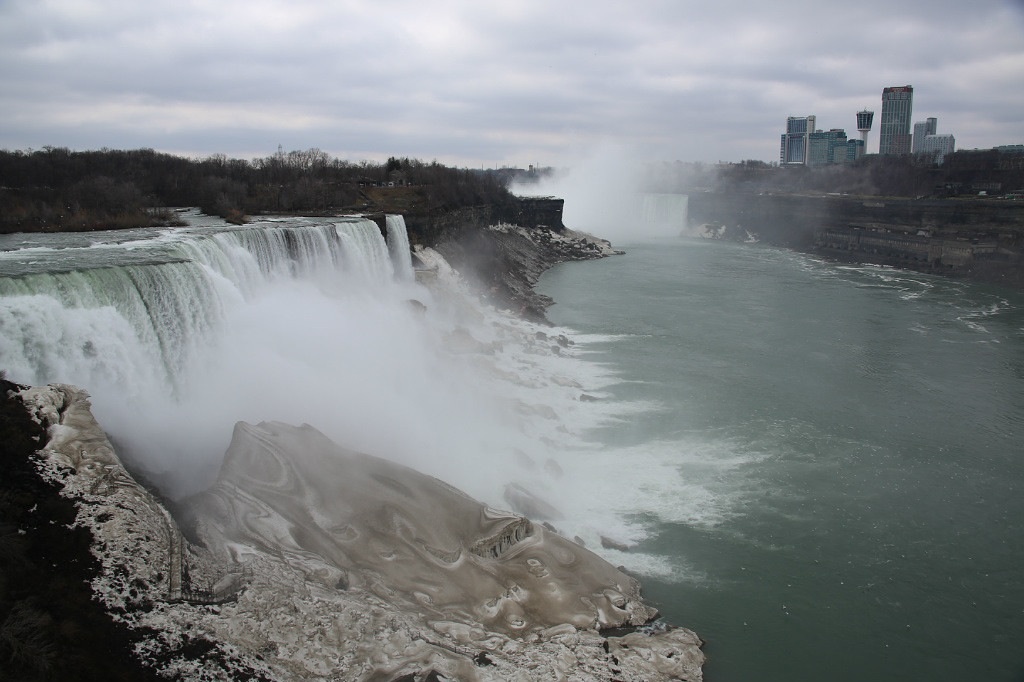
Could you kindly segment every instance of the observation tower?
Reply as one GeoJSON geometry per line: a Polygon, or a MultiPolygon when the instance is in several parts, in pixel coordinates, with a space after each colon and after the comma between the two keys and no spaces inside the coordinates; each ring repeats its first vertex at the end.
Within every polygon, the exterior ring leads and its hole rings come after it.
{"type": "Polygon", "coordinates": [[[874,112],[872,111],[864,110],[856,113],[857,130],[861,133],[861,140],[863,141],[866,153],[869,132],[872,127],[874,112]]]}

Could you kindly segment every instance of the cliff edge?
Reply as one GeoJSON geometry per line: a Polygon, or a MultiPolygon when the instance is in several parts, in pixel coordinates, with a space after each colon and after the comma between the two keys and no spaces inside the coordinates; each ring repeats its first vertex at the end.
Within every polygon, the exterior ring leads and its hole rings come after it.
{"type": "Polygon", "coordinates": [[[445,233],[433,247],[461,274],[481,288],[499,308],[506,308],[526,319],[546,322],[545,310],[554,302],[549,298],[535,291],[534,287],[544,271],[556,264],[569,261],[597,259],[622,253],[605,240],[566,228],[556,229],[545,226],[527,227],[505,224],[500,224],[445,233]]]}

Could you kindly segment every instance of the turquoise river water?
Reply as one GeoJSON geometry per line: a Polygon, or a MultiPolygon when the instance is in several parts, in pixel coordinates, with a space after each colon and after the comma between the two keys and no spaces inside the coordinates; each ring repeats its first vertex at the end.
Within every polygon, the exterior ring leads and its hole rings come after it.
{"type": "Polygon", "coordinates": [[[668,450],[686,487],[671,499],[638,506],[632,514],[652,531],[635,549],[684,570],[644,578],[645,592],[670,621],[694,628],[706,641],[706,679],[715,682],[822,680],[1024,680],[1024,296],[1016,292],[887,268],[837,265],[780,249],[703,240],[670,238],[623,246],[627,255],[592,262],[561,264],[544,275],[539,289],[557,301],[548,317],[581,335],[583,357],[604,367],[616,377],[604,390],[607,399],[636,406],[624,421],[592,429],[589,439],[615,451],[668,450]],[[694,508],[693,490],[704,497],[694,508]]]}

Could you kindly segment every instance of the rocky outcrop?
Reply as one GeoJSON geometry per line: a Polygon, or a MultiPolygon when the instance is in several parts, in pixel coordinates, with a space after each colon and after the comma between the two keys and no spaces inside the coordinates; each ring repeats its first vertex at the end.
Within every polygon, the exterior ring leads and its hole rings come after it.
{"type": "MultiPolygon", "coordinates": [[[[134,656],[134,645],[142,638],[117,623],[93,594],[92,583],[100,567],[92,532],[77,521],[78,509],[72,500],[61,496],[62,487],[40,476],[38,450],[46,444],[51,423],[27,408],[21,394],[25,388],[4,380],[0,372],[0,574],[0,678],[7,680],[53,680],[58,679],[149,680],[157,677],[134,656]]],[[[59,417],[60,408],[55,406],[49,413],[59,417]]],[[[55,395],[56,404],[64,404],[63,398],[55,395]]],[[[94,522],[105,523],[102,514],[94,522]]]]}
{"type": "Polygon", "coordinates": [[[46,429],[49,439],[33,460],[38,475],[76,508],[73,526],[87,532],[91,539],[91,552],[98,562],[89,580],[92,595],[121,630],[117,638],[132,641],[135,661],[145,670],[136,677],[154,676],[194,679],[225,679],[232,677],[269,680],[275,677],[258,656],[236,650],[233,643],[219,639],[198,624],[207,609],[182,599],[221,568],[204,549],[184,542],[174,518],[163,504],[128,473],[92,414],[86,391],[69,385],[26,388],[19,395],[33,419],[46,429]]]}
{"type": "Polygon", "coordinates": [[[543,228],[556,231],[561,231],[565,229],[562,219],[564,204],[564,199],[553,197],[517,197],[516,215],[509,221],[517,225],[528,227],[543,228]]]}
{"type": "Polygon", "coordinates": [[[546,321],[545,311],[552,303],[551,299],[536,292],[533,288],[545,270],[556,264],[567,261],[595,259],[622,253],[612,248],[609,242],[587,234],[567,229],[531,228],[502,224],[457,232],[440,241],[434,248],[462,274],[482,287],[499,307],[506,308],[534,321],[546,321]]]}
{"type": "Polygon", "coordinates": [[[383,230],[383,217],[385,213],[402,214],[408,230],[410,244],[430,247],[447,240],[458,239],[467,232],[484,229],[491,225],[502,223],[512,224],[527,228],[561,231],[565,229],[562,219],[564,200],[556,197],[518,197],[511,195],[502,195],[500,202],[456,206],[437,207],[426,197],[404,190],[381,189],[373,192],[373,202],[368,205],[352,207],[351,212],[364,214],[378,221],[383,230]],[[406,201],[396,200],[404,196],[406,201]]]}
{"type": "Polygon", "coordinates": [[[49,440],[38,453],[37,472],[78,509],[74,524],[90,529],[99,566],[90,586],[118,623],[135,634],[135,656],[162,676],[181,679],[524,680],[700,680],[703,657],[697,636],[682,628],[647,628],[605,637],[604,629],[648,623],[656,612],[641,601],[637,582],[581,547],[519,516],[489,509],[442,482],[391,462],[342,449],[311,427],[271,423],[238,425],[216,485],[187,502],[183,534],[163,504],[127,473],[92,415],[85,393],[68,385],[28,389],[21,396],[34,417],[48,428],[49,440]]]}

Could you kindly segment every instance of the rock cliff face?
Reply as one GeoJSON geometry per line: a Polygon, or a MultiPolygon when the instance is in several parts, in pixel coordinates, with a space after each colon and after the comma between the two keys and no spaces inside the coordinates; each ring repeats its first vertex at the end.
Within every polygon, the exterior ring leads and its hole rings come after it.
{"type": "Polygon", "coordinates": [[[474,281],[487,291],[498,306],[508,308],[528,319],[545,321],[545,310],[553,303],[550,299],[534,291],[533,287],[545,270],[558,263],[575,260],[589,260],[622,253],[615,250],[608,241],[568,229],[529,228],[503,224],[470,231],[466,230],[447,234],[434,248],[465,276],[474,281]]]}
{"type": "Polygon", "coordinates": [[[116,621],[134,633],[137,659],[162,676],[187,679],[519,680],[700,680],[703,658],[696,635],[682,628],[662,628],[605,638],[602,629],[645,624],[657,613],[641,601],[637,582],[579,546],[522,517],[486,508],[446,484],[384,460],[342,449],[314,429],[274,423],[238,424],[217,484],[188,502],[184,536],[175,518],[125,470],[90,411],[86,393],[69,385],[26,389],[19,396],[35,419],[47,428],[50,439],[38,453],[37,468],[78,510],[75,524],[89,530],[99,568],[91,583],[93,592],[116,621]]]}
{"type": "Polygon", "coordinates": [[[353,208],[353,212],[367,213],[383,217],[384,213],[403,214],[411,243],[431,247],[443,241],[456,239],[461,235],[483,229],[495,224],[512,224],[527,228],[538,228],[543,230],[559,232],[565,229],[562,219],[564,200],[556,197],[508,197],[508,201],[500,204],[483,204],[440,209],[434,208],[422,196],[403,203],[388,195],[396,193],[392,190],[379,190],[374,194],[375,202],[371,207],[353,208]]]}
{"type": "Polygon", "coordinates": [[[880,263],[939,274],[964,277],[1024,288],[1024,204],[1015,201],[970,199],[913,199],[905,198],[697,192],[690,195],[688,207],[690,225],[715,224],[719,238],[743,241],[753,238],[774,245],[796,249],[846,261],[880,263]]]}

